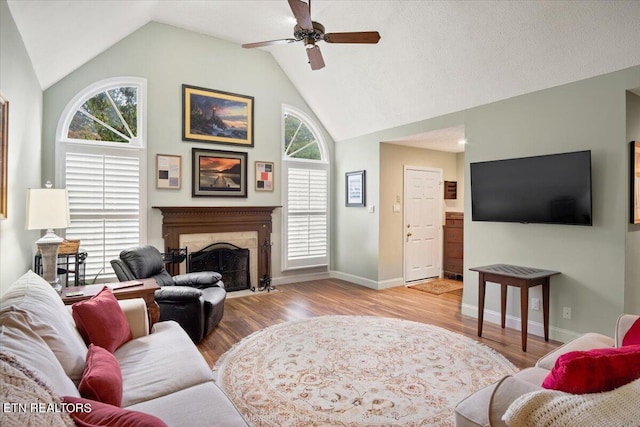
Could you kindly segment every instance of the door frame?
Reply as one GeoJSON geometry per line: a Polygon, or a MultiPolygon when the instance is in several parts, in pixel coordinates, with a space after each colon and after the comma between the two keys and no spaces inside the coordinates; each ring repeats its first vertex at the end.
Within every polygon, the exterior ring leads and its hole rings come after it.
{"type": "Polygon", "coordinates": [[[403,243],[402,247],[403,259],[403,265],[402,269],[403,281],[406,285],[406,263],[407,259],[405,239],[405,234],[407,226],[407,172],[410,170],[430,172],[435,172],[439,174],[439,181],[438,202],[440,217],[441,217],[437,240],[439,250],[438,271],[438,277],[443,278],[443,261],[442,257],[443,253],[443,226],[442,226],[444,215],[444,195],[442,190],[443,182],[443,168],[438,168],[421,166],[403,165],[403,223],[401,232],[401,236],[403,243]]]}

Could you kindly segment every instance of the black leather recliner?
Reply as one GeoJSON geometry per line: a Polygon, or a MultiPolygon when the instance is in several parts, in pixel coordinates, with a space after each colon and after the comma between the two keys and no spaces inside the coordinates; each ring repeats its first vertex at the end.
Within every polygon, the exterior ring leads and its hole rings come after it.
{"type": "Polygon", "coordinates": [[[171,277],[165,269],[162,255],[154,246],[143,246],[126,249],[121,252],[118,259],[111,260],[111,264],[119,280],[125,281],[148,278],[154,278],[161,288],[155,292],[155,299],[160,308],[160,321],[173,320],[179,323],[195,343],[202,341],[220,321],[223,315],[226,293],[220,274],[212,271],[191,273],[171,277]]]}

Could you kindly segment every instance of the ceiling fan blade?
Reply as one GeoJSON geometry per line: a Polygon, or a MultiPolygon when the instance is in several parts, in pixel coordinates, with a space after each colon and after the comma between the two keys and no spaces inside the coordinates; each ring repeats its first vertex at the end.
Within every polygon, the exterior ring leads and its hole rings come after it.
{"type": "Polygon", "coordinates": [[[254,48],[273,45],[289,44],[294,42],[299,41],[293,38],[290,38],[286,39],[282,39],[267,41],[258,42],[245,44],[242,45],[243,48],[254,48]]]}
{"type": "Polygon", "coordinates": [[[307,48],[307,53],[312,70],[317,70],[323,68],[325,65],[320,49],[317,45],[312,48],[307,48]]]}
{"type": "Polygon", "coordinates": [[[297,23],[301,28],[309,31],[313,31],[313,25],[310,17],[309,4],[300,0],[288,0],[291,9],[297,21],[297,23]]]}
{"type": "Polygon", "coordinates": [[[371,31],[367,32],[353,32],[331,33],[325,34],[323,38],[325,42],[330,43],[355,43],[376,44],[381,39],[380,34],[376,31],[371,31]]]}

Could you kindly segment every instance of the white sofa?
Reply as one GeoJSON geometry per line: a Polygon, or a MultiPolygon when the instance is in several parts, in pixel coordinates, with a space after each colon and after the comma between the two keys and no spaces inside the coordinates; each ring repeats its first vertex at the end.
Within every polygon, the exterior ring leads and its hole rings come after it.
{"type": "MultiPolygon", "coordinates": [[[[142,299],[119,301],[132,330],[133,339],[113,352],[122,370],[123,384],[122,408],[153,414],[170,426],[247,426],[245,420],[225,394],[214,383],[211,369],[188,336],[177,323],[170,321],[157,323],[149,334],[146,306],[142,299]]],[[[58,396],[80,397],[77,387],[83,373],[87,347],[77,330],[70,311],[47,282],[32,272],[28,272],[9,287],[0,300],[0,352],[13,357],[32,372],[58,396]]],[[[32,425],[41,425],[38,412],[31,415],[32,425]]],[[[10,413],[4,413],[5,421],[10,425],[10,413]]]]}
{"type": "MultiPolygon", "coordinates": [[[[534,367],[524,369],[512,376],[507,376],[497,382],[474,393],[467,397],[455,407],[455,427],[506,426],[503,417],[512,404],[521,396],[545,390],[541,385],[554,366],[557,359],[563,354],[573,351],[586,351],[598,348],[615,347],[621,347],[622,338],[639,316],[626,314],[621,316],[617,322],[614,338],[595,333],[587,333],[578,338],[567,343],[539,359],[534,367]]],[[[585,398],[594,397],[591,409],[595,410],[595,396],[584,394],[585,398]]],[[[614,423],[609,425],[627,425],[614,423]]],[[[638,367],[630,367],[630,369],[638,369],[638,367]]]]}

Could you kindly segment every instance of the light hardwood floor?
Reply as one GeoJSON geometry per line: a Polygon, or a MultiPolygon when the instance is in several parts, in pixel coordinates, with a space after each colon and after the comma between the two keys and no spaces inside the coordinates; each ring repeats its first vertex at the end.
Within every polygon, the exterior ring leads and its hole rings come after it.
{"type": "Polygon", "coordinates": [[[260,329],[287,321],[325,315],[365,315],[398,318],[436,325],[477,340],[498,351],[519,368],[532,367],[538,358],[559,346],[559,342],[545,342],[543,338],[529,334],[527,352],[521,350],[521,332],[510,328],[502,329],[498,325],[485,321],[482,338],[477,336],[477,319],[461,315],[462,290],[438,295],[407,288],[403,286],[384,290],[374,290],[337,279],[328,279],[277,286],[277,292],[226,300],[224,317],[216,329],[197,346],[212,367],[220,356],[243,338],[260,329]]]}

